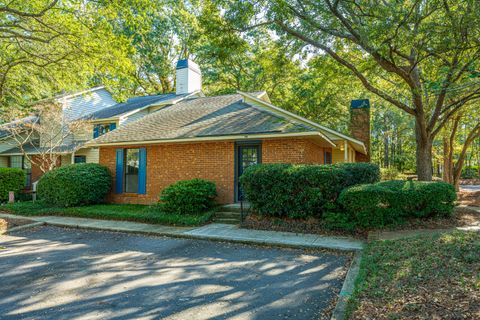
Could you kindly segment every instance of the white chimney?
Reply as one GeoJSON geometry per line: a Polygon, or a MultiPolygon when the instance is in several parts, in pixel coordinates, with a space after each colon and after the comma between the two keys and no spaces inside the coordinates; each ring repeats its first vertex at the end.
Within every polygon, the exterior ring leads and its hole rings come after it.
{"type": "Polygon", "coordinates": [[[186,94],[201,90],[202,85],[201,72],[199,66],[194,62],[188,59],[186,59],[177,61],[176,70],[176,94],[186,94]]]}

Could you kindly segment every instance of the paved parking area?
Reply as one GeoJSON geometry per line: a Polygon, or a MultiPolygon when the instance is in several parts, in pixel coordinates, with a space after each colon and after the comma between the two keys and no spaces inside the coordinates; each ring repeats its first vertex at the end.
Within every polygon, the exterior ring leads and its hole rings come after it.
{"type": "Polygon", "coordinates": [[[342,285],[347,257],[323,252],[262,247],[197,240],[179,239],[51,227],[40,227],[0,237],[0,319],[321,319],[323,310],[329,306],[342,285]]]}

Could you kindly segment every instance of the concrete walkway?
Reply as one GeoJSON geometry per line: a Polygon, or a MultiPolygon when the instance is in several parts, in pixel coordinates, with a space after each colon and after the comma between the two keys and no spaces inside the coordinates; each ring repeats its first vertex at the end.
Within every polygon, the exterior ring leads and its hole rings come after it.
{"type": "Polygon", "coordinates": [[[223,224],[211,224],[200,227],[173,227],[132,222],[65,217],[47,216],[28,217],[16,215],[0,213],[0,217],[9,218],[16,218],[27,219],[55,226],[127,232],[149,234],[165,236],[208,240],[225,241],[253,244],[283,246],[290,247],[307,248],[328,249],[352,251],[361,250],[364,245],[363,241],[347,237],[329,237],[312,234],[299,234],[287,232],[283,232],[243,229],[235,225],[223,224]]]}
{"type": "Polygon", "coordinates": [[[461,185],[460,187],[460,191],[469,192],[479,192],[480,190],[480,185],[461,185]]]}

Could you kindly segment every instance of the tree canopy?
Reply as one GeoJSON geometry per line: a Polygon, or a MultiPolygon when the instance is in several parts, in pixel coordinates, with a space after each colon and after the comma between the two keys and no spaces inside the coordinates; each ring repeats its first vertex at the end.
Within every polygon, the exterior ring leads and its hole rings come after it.
{"type": "Polygon", "coordinates": [[[327,0],[316,1],[300,0],[267,0],[263,1],[239,1],[234,4],[227,2],[229,10],[226,14],[238,28],[245,30],[260,26],[268,26],[280,35],[297,40],[315,49],[315,54],[328,54],[340,65],[350,70],[362,83],[367,90],[415,118],[417,171],[421,179],[430,180],[432,175],[432,147],[434,139],[448,121],[465,105],[480,98],[480,75],[478,61],[480,54],[479,3],[474,0],[453,1],[443,0],[383,1],[381,5],[375,1],[327,0]]]}
{"type": "MultiPolygon", "coordinates": [[[[388,167],[395,167],[399,170],[417,170],[421,179],[430,180],[435,166],[446,157],[444,138],[453,133],[454,143],[450,143],[454,162],[463,153],[459,146],[468,136],[466,127],[473,132],[479,119],[467,116],[479,112],[480,86],[480,2],[473,0],[410,0],[406,1],[298,0],[179,0],[96,0],[47,0],[12,0],[0,6],[0,109],[25,107],[33,102],[63,92],[84,89],[96,85],[105,85],[120,100],[136,95],[174,92],[175,63],[178,59],[192,58],[201,66],[203,77],[203,90],[207,94],[265,90],[276,105],[346,133],[350,99],[369,98],[372,103],[372,160],[388,167]],[[457,119],[459,130],[454,130],[457,119]]],[[[466,164],[480,156],[469,149],[478,147],[478,138],[475,134],[465,153],[466,164]]]]}
{"type": "Polygon", "coordinates": [[[98,2],[43,0],[21,1],[14,0],[0,6],[0,105],[4,108],[8,106],[25,106],[34,101],[64,91],[70,91],[105,81],[125,72],[132,66],[127,54],[130,49],[127,38],[115,35],[108,20],[112,14],[112,9],[98,2]]]}

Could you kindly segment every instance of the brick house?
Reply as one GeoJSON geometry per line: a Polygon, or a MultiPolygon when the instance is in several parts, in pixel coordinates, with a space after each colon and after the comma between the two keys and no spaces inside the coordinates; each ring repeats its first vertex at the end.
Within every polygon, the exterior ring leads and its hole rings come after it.
{"type": "Polygon", "coordinates": [[[234,94],[206,97],[201,92],[201,73],[199,67],[189,59],[177,62],[176,95],[199,93],[158,108],[153,112],[89,142],[86,146],[99,148],[99,163],[108,167],[113,175],[113,189],[109,197],[109,202],[149,204],[157,201],[161,190],[176,181],[197,178],[207,179],[216,183],[219,203],[234,203],[242,197],[237,180],[248,165],[259,163],[325,164],[339,162],[368,161],[369,125],[369,115],[368,100],[356,100],[352,102],[353,138],[296,115],[273,105],[265,92],[238,92],[234,94]]]}

